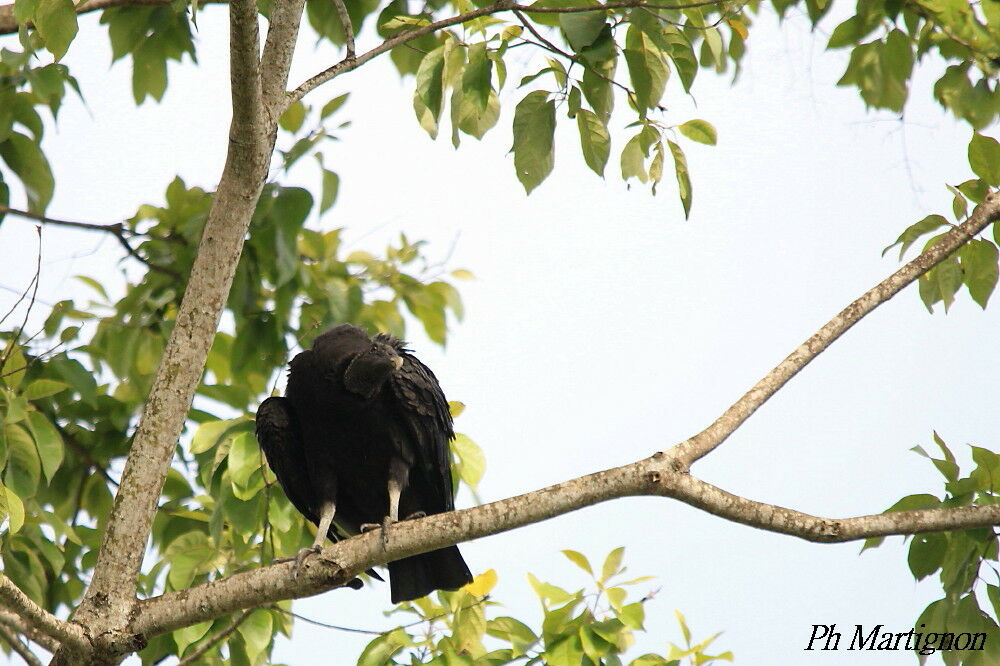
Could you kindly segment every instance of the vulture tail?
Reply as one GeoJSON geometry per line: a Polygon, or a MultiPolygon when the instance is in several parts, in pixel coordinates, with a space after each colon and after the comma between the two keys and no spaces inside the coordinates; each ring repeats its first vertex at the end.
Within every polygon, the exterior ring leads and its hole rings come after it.
{"type": "Polygon", "coordinates": [[[472,576],[456,545],[388,563],[390,578],[391,602],[395,604],[420,598],[436,590],[455,590],[472,581],[472,576]]]}

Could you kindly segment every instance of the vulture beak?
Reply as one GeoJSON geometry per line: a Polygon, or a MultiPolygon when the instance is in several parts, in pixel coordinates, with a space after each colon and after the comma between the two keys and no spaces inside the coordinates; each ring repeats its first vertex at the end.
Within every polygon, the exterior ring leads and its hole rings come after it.
{"type": "Polygon", "coordinates": [[[396,356],[392,358],[392,362],[394,366],[395,370],[399,370],[402,366],[404,362],[402,356],[396,356]]]}

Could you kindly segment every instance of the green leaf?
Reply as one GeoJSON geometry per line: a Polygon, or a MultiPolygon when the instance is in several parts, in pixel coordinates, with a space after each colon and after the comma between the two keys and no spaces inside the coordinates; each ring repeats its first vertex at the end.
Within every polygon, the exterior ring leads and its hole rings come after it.
{"type": "Polygon", "coordinates": [[[36,400],[56,394],[70,387],[64,382],[56,380],[42,378],[29,383],[23,392],[24,397],[30,401],[36,400]]]}
{"type": "Polygon", "coordinates": [[[214,546],[205,533],[198,531],[190,531],[178,537],[172,541],[165,554],[170,563],[170,570],[167,577],[168,582],[173,589],[177,590],[187,588],[193,580],[195,576],[204,574],[217,568],[225,562],[226,556],[224,552],[214,546]]]}
{"type": "Polygon", "coordinates": [[[376,638],[367,645],[358,659],[357,666],[384,666],[393,662],[391,658],[404,648],[413,644],[412,638],[399,626],[392,631],[376,638]]]}
{"type": "Polygon", "coordinates": [[[618,547],[610,552],[606,557],[602,567],[602,572],[599,581],[602,584],[606,583],[609,579],[620,572],[621,568],[621,564],[624,554],[624,547],[618,547]]]}
{"type": "Polygon", "coordinates": [[[1000,267],[998,263],[1000,256],[996,245],[987,240],[972,239],[960,249],[959,254],[960,263],[964,274],[964,280],[970,294],[975,302],[985,309],[988,301],[996,286],[1000,272],[1000,267]]]}
{"type": "Polygon", "coordinates": [[[1000,185],[1000,142],[993,138],[975,132],[968,146],[968,155],[969,163],[975,174],[989,185],[995,187],[1000,185]]]}
{"type": "Polygon", "coordinates": [[[903,511],[919,510],[939,507],[941,502],[937,497],[927,494],[915,494],[904,497],[884,511],[885,513],[903,511]]]}
{"type": "Polygon", "coordinates": [[[689,174],[685,156],[680,146],[672,141],[668,140],[667,142],[673,158],[678,186],[678,193],[684,209],[685,214],[685,218],[688,218],[692,201],[692,194],[689,174]]]}
{"type": "Polygon", "coordinates": [[[40,0],[33,17],[35,26],[45,41],[45,46],[53,55],[57,62],[63,57],[78,31],[77,18],[74,3],[70,0],[40,0]]]}
{"type": "Polygon", "coordinates": [[[897,239],[894,243],[883,249],[882,257],[891,249],[897,245],[901,245],[900,249],[899,258],[901,261],[908,248],[919,238],[943,226],[950,226],[947,220],[941,215],[931,214],[906,229],[897,239]]]}
{"type": "Polygon", "coordinates": [[[914,536],[909,548],[908,559],[909,567],[914,577],[918,581],[935,572],[940,568],[946,552],[948,544],[947,537],[939,532],[929,534],[918,534],[914,536]]]}
{"type": "Polygon", "coordinates": [[[490,97],[491,87],[492,68],[493,62],[487,56],[485,43],[481,42],[470,46],[468,50],[468,63],[463,71],[461,84],[464,98],[470,101],[480,114],[487,109],[490,97]]]}
{"type": "MultiPolygon", "coordinates": [[[[423,106],[430,114],[436,123],[440,116],[442,106],[444,61],[445,47],[441,45],[425,55],[421,61],[416,74],[415,91],[423,106]]],[[[418,115],[418,120],[422,119],[418,115]]]]}
{"type": "Polygon", "coordinates": [[[450,444],[452,450],[458,456],[460,463],[458,468],[459,478],[469,486],[475,492],[485,473],[486,462],[485,457],[480,447],[464,434],[457,433],[450,444]]]}
{"type": "Polygon", "coordinates": [[[253,472],[259,470],[261,462],[260,455],[260,450],[253,434],[249,432],[242,432],[234,436],[228,454],[228,467],[231,481],[236,486],[246,487],[253,472]]]}
{"type": "Polygon", "coordinates": [[[685,122],[677,128],[683,135],[692,140],[701,143],[709,145],[716,145],[717,139],[717,133],[714,127],[709,122],[702,120],[696,119],[685,122]]]}
{"type": "Polygon", "coordinates": [[[205,636],[208,631],[212,626],[212,621],[206,621],[175,630],[171,635],[176,644],[178,656],[183,655],[186,648],[193,644],[205,636]]]}
{"type": "Polygon", "coordinates": [[[287,108],[282,114],[279,119],[279,126],[283,129],[289,132],[295,133],[301,128],[305,118],[306,112],[306,106],[300,101],[296,101],[287,108]]]}
{"type": "Polygon", "coordinates": [[[589,574],[593,575],[593,571],[587,558],[580,552],[572,550],[562,550],[561,552],[572,562],[589,574]]]}
{"type": "Polygon", "coordinates": [[[25,515],[22,501],[14,491],[0,483],[0,524],[5,516],[8,521],[8,530],[9,534],[13,534],[19,531],[23,525],[25,515]]]}
{"type": "Polygon", "coordinates": [[[603,177],[605,168],[610,154],[610,136],[606,127],[594,113],[585,109],[580,109],[576,116],[582,150],[585,162],[594,172],[603,177]]]}
{"type": "Polygon", "coordinates": [[[350,93],[345,93],[333,98],[322,107],[321,112],[321,119],[325,119],[337,111],[347,100],[350,93]]]}
{"type": "MultiPolygon", "coordinates": [[[[6,346],[6,350],[0,353],[0,359],[4,359],[4,363],[0,370],[0,379],[9,389],[17,389],[20,385],[25,375],[27,364],[22,349],[22,345],[16,344],[16,340],[11,339],[6,346]]],[[[8,423],[12,418],[8,413],[8,423]]],[[[12,400],[7,400],[9,405],[12,400]]]]}
{"type": "Polygon", "coordinates": [[[252,663],[256,663],[270,644],[274,633],[272,624],[273,620],[271,613],[265,610],[255,610],[240,624],[238,631],[245,641],[247,654],[252,663]]]}
{"type": "Polygon", "coordinates": [[[242,427],[249,429],[253,427],[253,422],[242,417],[234,419],[207,422],[200,425],[193,436],[190,447],[190,453],[195,454],[202,453],[214,448],[225,435],[231,434],[231,429],[242,427]]]}
{"type": "Polygon", "coordinates": [[[665,57],[651,38],[634,25],[629,27],[624,54],[635,93],[636,102],[640,112],[658,107],[664,92],[669,73],[665,63],[665,57]]]}
{"type": "Polygon", "coordinates": [[[643,630],[643,625],[645,614],[642,602],[636,602],[622,607],[619,617],[625,625],[635,630],[643,630]]]}
{"type": "Polygon", "coordinates": [[[555,104],[549,100],[547,91],[533,91],[524,97],[516,106],[513,124],[513,140],[514,164],[518,179],[529,193],[545,180],[553,168],[554,156],[555,104]]]}
{"type": "Polygon", "coordinates": [[[601,34],[606,23],[604,11],[558,13],[559,24],[566,36],[568,42],[575,52],[579,52],[586,47],[592,45],[601,34]]]}
{"type": "Polygon", "coordinates": [[[322,171],[322,191],[320,205],[320,213],[324,213],[335,204],[339,190],[339,176],[334,172],[324,168],[322,171]]]}
{"type": "Polygon", "coordinates": [[[573,634],[558,642],[547,649],[543,655],[544,663],[553,666],[578,666],[582,663],[583,651],[579,635],[573,634]]]}
{"type": "Polygon", "coordinates": [[[12,132],[6,141],[0,144],[0,155],[12,171],[21,179],[26,191],[29,210],[34,213],[43,214],[52,197],[54,186],[53,176],[47,160],[37,144],[26,136],[18,132],[12,132]]]}
{"type": "Polygon", "coordinates": [[[612,78],[614,70],[598,72],[588,66],[585,70],[581,83],[581,87],[584,96],[602,123],[606,126],[611,116],[614,105],[614,97],[611,83],[608,79],[612,78]]]}
{"type": "Polygon", "coordinates": [[[545,602],[554,606],[560,606],[570,601],[574,598],[571,594],[559,587],[539,580],[532,574],[528,573],[527,578],[537,596],[545,602]]]}
{"type": "Polygon", "coordinates": [[[3,428],[8,451],[8,459],[3,481],[5,485],[20,497],[26,499],[34,496],[41,476],[41,466],[37,450],[34,441],[28,431],[18,424],[13,424],[8,421],[3,428]]]}
{"type": "Polygon", "coordinates": [[[940,263],[919,279],[919,294],[929,312],[933,312],[932,306],[939,301],[944,303],[946,313],[954,301],[955,295],[963,283],[963,273],[957,256],[952,255],[940,263]]]}
{"type": "Polygon", "coordinates": [[[32,433],[44,477],[50,482],[63,461],[64,451],[63,439],[55,427],[44,414],[36,411],[30,411],[27,415],[28,426],[32,433]]]}

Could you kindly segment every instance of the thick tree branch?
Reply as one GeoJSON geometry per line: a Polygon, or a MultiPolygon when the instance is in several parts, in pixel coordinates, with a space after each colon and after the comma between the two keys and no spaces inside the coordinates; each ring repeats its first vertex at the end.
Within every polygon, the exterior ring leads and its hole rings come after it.
{"type": "Polygon", "coordinates": [[[17,635],[6,626],[0,623],[0,638],[10,645],[11,649],[21,657],[28,666],[42,666],[40,660],[33,654],[25,643],[21,641],[17,635]]]}
{"type": "Polygon", "coordinates": [[[270,17],[270,23],[261,60],[262,98],[271,122],[275,124],[286,107],[285,94],[289,69],[295,46],[302,13],[305,0],[285,0],[274,4],[270,17]]]}
{"type": "Polygon", "coordinates": [[[6,610],[0,609],[0,624],[6,627],[18,635],[22,635],[30,641],[39,645],[50,652],[54,653],[60,645],[59,641],[47,635],[42,633],[32,625],[14,613],[6,610]]]}
{"type": "MultiPolygon", "coordinates": [[[[239,259],[247,229],[267,173],[275,125],[264,120],[258,60],[259,47],[257,6],[254,0],[234,0],[230,3],[231,47],[231,77],[233,112],[226,164],[208,216],[186,291],[158,368],[124,468],[90,586],[74,618],[94,631],[113,636],[126,628],[134,617],[136,581],[165,476],[195,391],[198,386],[239,259]]],[[[122,634],[121,641],[110,647],[107,661],[129,649],[122,634]]]]}
{"type": "Polygon", "coordinates": [[[861,319],[950,255],[990,224],[1000,219],[1000,192],[996,191],[989,194],[982,203],[976,206],[969,218],[946,234],[932,247],[922,253],[846,307],[780,363],[706,429],[676,447],[676,454],[687,466],[708,454],[718,446],[791,378],[861,319]]]}
{"type": "Polygon", "coordinates": [[[1000,505],[914,511],[840,519],[822,518],[787,509],[737,497],[676,469],[681,464],[667,453],[661,453],[629,465],[592,474],[526,494],[469,509],[394,524],[387,549],[382,549],[381,534],[366,534],[343,541],[323,550],[319,556],[307,560],[296,579],[292,574],[293,563],[276,564],[140,602],[140,613],[132,630],[151,636],[236,611],[283,599],[310,596],[341,586],[369,567],[422,552],[522,527],[611,499],[627,496],[657,495],[674,498],[736,522],[821,543],[843,542],[872,537],[978,527],[1000,524],[1000,505]]]}
{"type": "Polygon", "coordinates": [[[84,630],[79,624],[61,620],[36,604],[25,594],[8,578],[0,572],[0,600],[7,611],[17,615],[32,627],[43,634],[64,644],[76,647],[82,647],[90,645],[84,630]]]}

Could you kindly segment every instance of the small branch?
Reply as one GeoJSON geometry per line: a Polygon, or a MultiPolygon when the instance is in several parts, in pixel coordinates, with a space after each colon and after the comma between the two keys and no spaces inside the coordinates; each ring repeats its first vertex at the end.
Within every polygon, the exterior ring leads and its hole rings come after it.
{"type": "Polygon", "coordinates": [[[722,0],[707,0],[700,2],[673,5],[665,4],[653,4],[636,0],[592,6],[566,7],[538,7],[514,3],[509,0],[498,0],[494,4],[455,16],[433,22],[425,26],[401,33],[386,40],[374,48],[355,58],[347,58],[315,75],[304,82],[287,94],[285,107],[299,100],[315,88],[342,74],[353,70],[370,60],[394,48],[412,40],[444,28],[463,23],[486,15],[515,10],[530,14],[535,13],[578,13],[642,7],[654,9],[665,9],[674,10],[694,8],[721,4],[722,0]]]}
{"type": "Polygon", "coordinates": [[[22,635],[32,642],[37,644],[53,654],[59,648],[59,642],[51,637],[40,632],[20,617],[12,612],[6,610],[0,609],[0,625],[6,626],[13,632],[18,635],[22,635]]]}
{"type": "Polygon", "coordinates": [[[345,59],[308,79],[286,95],[285,107],[299,100],[307,93],[337,76],[355,69],[376,57],[400,45],[443,28],[463,23],[470,20],[495,13],[508,10],[517,6],[508,0],[500,0],[494,4],[455,16],[437,21],[410,31],[403,32],[386,40],[374,48],[352,59],[345,59]]]}
{"type": "Polygon", "coordinates": [[[42,666],[41,662],[30,650],[26,644],[21,641],[19,637],[3,624],[0,624],[0,638],[7,642],[10,646],[25,662],[29,666],[42,666]]]}
{"type": "Polygon", "coordinates": [[[795,536],[815,543],[839,543],[875,537],[979,528],[1000,525],[1000,504],[956,508],[883,513],[858,517],[837,519],[818,517],[791,509],[750,500],[733,494],[687,474],[678,474],[668,482],[663,494],[722,518],[768,531],[795,536]]]}
{"type": "Polygon", "coordinates": [[[678,445],[671,451],[686,465],[690,465],[716,448],[791,378],[861,319],[950,255],[990,224],[1000,219],[1000,192],[994,190],[979,204],[965,222],[955,227],[931,247],[861,296],[839,313],[780,363],[706,429],[688,440],[678,445]]]}
{"type": "MultiPolygon", "coordinates": [[[[586,65],[578,55],[571,54],[561,50],[540,34],[540,33],[528,19],[518,10],[512,11],[521,23],[541,44],[536,45],[569,59],[571,62],[580,64],[586,67],[586,65]]],[[[615,86],[622,90],[634,100],[636,99],[636,93],[628,87],[605,75],[593,68],[588,68],[593,74],[615,86]]]]}
{"type": "Polygon", "coordinates": [[[351,20],[345,4],[343,0],[333,0],[336,9],[344,31],[346,46],[346,60],[350,60],[354,58],[356,53],[355,46],[355,39],[354,32],[351,20]]]}
{"type": "Polygon", "coordinates": [[[89,646],[89,642],[83,628],[78,624],[61,620],[36,604],[9,579],[4,574],[0,572],[0,599],[7,610],[19,616],[33,628],[65,645],[76,647],[89,646]]]}
{"type": "Polygon", "coordinates": [[[177,666],[186,666],[193,663],[199,659],[217,644],[224,640],[238,628],[254,610],[253,607],[242,611],[234,616],[230,623],[214,634],[201,644],[190,654],[186,656],[178,662],[177,666]]]}
{"type": "Polygon", "coordinates": [[[111,233],[117,235],[129,234],[132,235],[140,235],[124,227],[122,223],[106,224],[100,224],[65,220],[53,218],[23,210],[11,208],[0,204],[0,213],[13,215],[36,221],[45,224],[75,228],[92,231],[98,231],[111,233]]]}
{"type": "MultiPolygon", "coordinates": [[[[36,232],[38,236],[38,249],[36,257],[36,269],[32,280],[25,294],[30,290],[31,294],[21,325],[13,335],[3,356],[0,360],[0,371],[3,371],[15,347],[19,346],[19,341],[30,316],[31,311],[35,303],[40,280],[41,259],[42,251],[42,232],[40,226],[36,226],[36,232]]],[[[12,371],[8,371],[6,374],[12,374],[26,368],[19,368],[12,371]]],[[[18,305],[23,299],[23,297],[17,301],[18,305]]],[[[24,342],[26,344],[31,341],[28,340],[24,342]]],[[[4,316],[4,321],[9,314],[4,316]]]]}
{"type": "Polygon", "coordinates": [[[154,264],[137,252],[128,241],[127,236],[135,237],[144,235],[126,228],[122,223],[106,224],[100,224],[63,220],[49,217],[0,205],[0,212],[34,220],[44,224],[73,228],[90,231],[98,231],[112,234],[127,252],[131,256],[151,269],[166,274],[180,281],[181,276],[178,272],[170,268],[154,264]]]}

